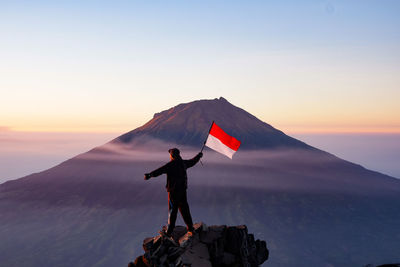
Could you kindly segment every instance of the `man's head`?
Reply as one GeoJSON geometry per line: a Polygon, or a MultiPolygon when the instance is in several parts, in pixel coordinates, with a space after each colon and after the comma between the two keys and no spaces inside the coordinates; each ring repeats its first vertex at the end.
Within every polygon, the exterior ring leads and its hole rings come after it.
{"type": "Polygon", "coordinates": [[[177,159],[180,158],[180,153],[179,149],[175,148],[171,148],[173,149],[169,149],[168,151],[170,155],[171,160],[177,159]]]}

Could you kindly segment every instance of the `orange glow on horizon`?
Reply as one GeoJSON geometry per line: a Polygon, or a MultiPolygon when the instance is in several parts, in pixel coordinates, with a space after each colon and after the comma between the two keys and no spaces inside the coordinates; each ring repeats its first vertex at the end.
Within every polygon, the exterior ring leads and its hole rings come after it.
{"type": "Polygon", "coordinates": [[[279,129],[288,134],[400,134],[400,127],[381,127],[383,128],[377,127],[338,127],[283,127],[279,129]],[[286,128],[285,130],[282,128],[286,128]]]}
{"type": "Polygon", "coordinates": [[[90,127],[84,128],[80,127],[74,128],[64,128],[60,127],[56,128],[48,127],[33,128],[15,127],[17,128],[12,128],[5,131],[10,132],[21,132],[30,133],[28,132],[37,133],[92,133],[97,134],[95,133],[101,134],[105,133],[114,134],[112,133],[118,134],[118,133],[122,134],[129,131],[134,130],[132,129],[120,129],[100,128],[102,127],[96,128],[88,128],[90,127]]]}
{"type": "MultiPolygon", "coordinates": [[[[277,129],[282,131],[287,134],[358,134],[400,134],[400,127],[333,127],[297,126],[293,127],[289,126],[273,126],[277,129]]],[[[28,132],[41,133],[92,133],[97,134],[107,133],[122,134],[133,130],[142,125],[136,125],[134,126],[119,127],[105,126],[67,127],[42,126],[38,127],[4,127],[0,128],[0,132],[23,132],[30,133],[28,132]]]]}

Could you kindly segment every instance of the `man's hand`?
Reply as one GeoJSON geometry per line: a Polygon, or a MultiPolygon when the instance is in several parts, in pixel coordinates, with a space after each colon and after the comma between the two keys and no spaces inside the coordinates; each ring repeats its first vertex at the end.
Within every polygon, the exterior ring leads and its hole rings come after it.
{"type": "Polygon", "coordinates": [[[144,180],[149,180],[151,178],[151,174],[150,173],[146,173],[145,175],[144,173],[144,180]]]}

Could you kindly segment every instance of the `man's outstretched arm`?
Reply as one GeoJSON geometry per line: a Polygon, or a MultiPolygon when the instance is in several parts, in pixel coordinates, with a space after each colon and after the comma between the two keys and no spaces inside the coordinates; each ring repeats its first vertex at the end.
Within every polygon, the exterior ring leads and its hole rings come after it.
{"type": "Polygon", "coordinates": [[[203,153],[201,152],[199,153],[193,158],[189,160],[185,160],[184,163],[185,161],[186,168],[189,168],[193,166],[197,163],[198,163],[198,162],[203,155],[203,153]]]}
{"type": "Polygon", "coordinates": [[[162,174],[167,173],[169,167],[169,163],[168,163],[163,166],[149,173],[147,173],[144,175],[144,179],[147,180],[151,178],[152,177],[156,177],[162,174]]]}

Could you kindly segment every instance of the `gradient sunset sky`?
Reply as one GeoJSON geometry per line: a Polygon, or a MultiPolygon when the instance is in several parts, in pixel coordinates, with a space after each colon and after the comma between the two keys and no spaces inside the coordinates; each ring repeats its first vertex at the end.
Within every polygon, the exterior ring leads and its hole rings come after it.
{"type": "Polygon", "coordinates": [[[149,120],[153,114],[181,103],[201,99],[208,99],[222,96],[261,119],[286,132],[383,132],[400,133],[400,1],[345,1],[0,1],[0,131],[117,132],[121,133],[134,129],[149,120]]]}

